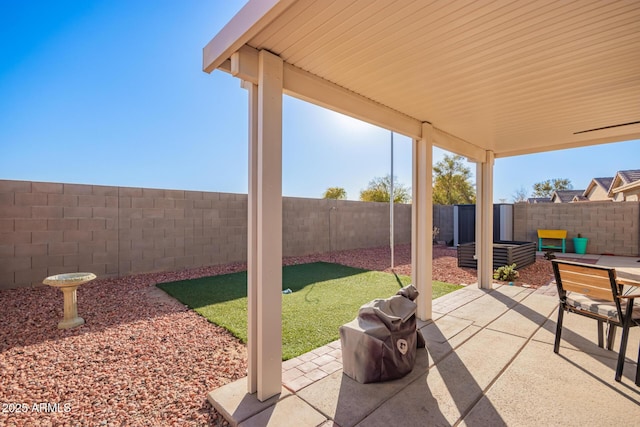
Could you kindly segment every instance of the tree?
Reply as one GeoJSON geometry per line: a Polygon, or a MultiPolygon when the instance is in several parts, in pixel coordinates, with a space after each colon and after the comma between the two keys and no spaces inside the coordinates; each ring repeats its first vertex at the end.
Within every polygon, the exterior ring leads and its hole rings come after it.
{"type": "Polygon", "coordinates": [[[476,198],[474,186],[471,181],[471,170],[462,163],[463,157],[458,155],[445,155],[444,159],[434,165],[433,170],[434,174],[433,197],[433,203],[442,205],[465,204],[475,204],[476,198]]]}
{"type": "Polygon", "coordinates": [[[347,193],[345,189],[341,187],[329,187],[324,193],[323,198],[326,199],[332,199],[343,200],[347,198],[347,193]]]}
{"type": "Polygon", "coordinates": [[[565,178],[561,179],[560,178],[556,178],[536,183],[533,186],[533,197],[551,197],[554,191],[561,190],[569,190],[573,188],[570,180],[565,178]]]}
{"type": "MultiPolygon", "coordinates": [[[[370,181],[368,187],[360,192],[360,201],[390,202],[390,193],[391,179],[390,175],[383,177],[377,177],[370,181]]],[[[397,182],[394,176],[393,186],[394,194],[394,203],[407,203],[411,200],[410,193],[410,189],[397,182]]]]}
{"type": "Polygon", "coordinates": [[[529,199],[528,198],[526,190],[522,185],[518,190],[516,190],[512,197],[514,203],[520,203],[525,202],[529,199]]]}

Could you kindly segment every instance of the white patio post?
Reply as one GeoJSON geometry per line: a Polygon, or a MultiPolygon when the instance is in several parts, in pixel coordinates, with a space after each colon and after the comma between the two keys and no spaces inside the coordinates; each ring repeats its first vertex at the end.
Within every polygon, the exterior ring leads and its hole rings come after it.
{"type": "Polygon", "coordinates": [[[257,300],[258,296],[257,271],[258,241],[257,237],[258,205],[257,193],[258,179],[258,86],[250,82],[243,81],[242,86],[248,90],[248,100],[249,104],[248,119],[249,124],[248,165],[248,200],[247,209],[248,213],[247,232],[248,239],[247,246],[247,285],[248,303],[247,346],[248,358],[247,362],[248,370],[247,381],[248,393],[252,394],[257,392],[257,361],[258,357],[257,336],[258,321],[257,316],[257,300]]]}
{"type": "Polygon", "coordinates": [[[477,193],[476,208],[476,247],[478,284],[479,288],[491,289],[492,284],[493,264],[493,177],[494,153],[491,151],[486,151],[486,157],[484,162],[477,163],[476,172],[477,193]]]}
{"type": "Polygon", "coordinates": [[[432,188],[432,162],[433,128],[430,124],[422,124],[422,137],[413,141],[412,160],[413,165],[412,170],[412,282],[419,292],[417,303],[417,317],[422,320],[432,319],[432,255],[433,251],[432,242],[433,217],[432,188]]]}
{"type": "Polygon", "coordinates": [[[248,339],[249,359],[249,375],[248,384],[249,392],[257,391],[258,400],[263,401],[281,392],[282,372],[282,234],[282,121],[283,65],[282,59],[266,51],[259,51],[258,84],[256,92],[250,91],[250,126],[250,140],[257,139],[249,145],[250,168],[248,241],[249,331],[248,339]]]}

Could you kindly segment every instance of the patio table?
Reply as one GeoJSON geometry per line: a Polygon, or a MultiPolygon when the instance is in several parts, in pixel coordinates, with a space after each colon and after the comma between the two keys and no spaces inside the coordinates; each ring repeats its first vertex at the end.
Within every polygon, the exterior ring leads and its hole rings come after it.
{"type": "Polygon", "coordinates": [[[619,267],[616,270],[616,276],[626,282],[628,281],[630,285],[635,286],[640,286],[640,267],[636,268],[629,268],[623,269],[619,267]]]}

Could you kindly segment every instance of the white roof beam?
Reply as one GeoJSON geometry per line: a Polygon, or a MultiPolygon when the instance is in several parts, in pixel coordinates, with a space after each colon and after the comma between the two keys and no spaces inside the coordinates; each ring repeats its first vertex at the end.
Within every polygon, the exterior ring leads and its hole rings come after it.
{"type": "Polygon", "coordinates": [[[203,49],[203,71],[210,73],[216,69],[235,52],[252,38],[266,27],[284,11],[297,0],[261,0],[259,1],[249,1],[222,29],[203,49]]]}
{"type": "Polygon", "coordinates": [[[224,71],[228,73],[232,73],[231,64],[231,60],[228,59],[224,61],[223,62],[218,68],[220,70],[224,71]]]}
{"type": "MultiPolygon", "coordinates": [[[[414,139],[422,139],[422,122],[348,90],[287,63],[284,63],[283,89],[286,94],[329,109],[407,136],[414,139]]],[[[223,69],[242,80],[256,84],[258,83],[258,50],[246,45],[232,55],[230,69],[223,69]]],[[[482,161],[485,157],[485,151],[479,147],[439,129],[434,127],[433,142],[438,147],[466,157],[473,161],[482,161]]]]}
{"type": "Polygon", "coordinates": [[[233,76],[254,84],[258,85],[258,62],[259,54],[258,50],[244,44],[239,50],[232,54],[230,72],[233,76]]]}
{"type": "Polygon", "coordinates": [[[289,95],[349,116],[404,135],[413,138],[421,138],[422,122],[353,92],[289,64],[285,63],[284,82],[284,91],[289,95]]]}
{"type": "Polygon", "coordinates": [[[464,140],[439,129],[434,124],[433,135],[433,144],[438,147],[443,149],[463,156],[469,158],[470,161],[477,162],[484,162],[486,158],[486,151],[479,147],[464,140]]]}
{"type": "MultiPolygon", "coordinates": [[[[287,63],[284,63],[283,89],[286,94],[329,109],[373,124],[413,138],[420,138],[422,123],[416,119],[412,118],[316,76],[287,63]]],[[[231,56],[231,74],[243,80],[257,84],[258,66],[258,50],[245,45],[231,56]]]]}

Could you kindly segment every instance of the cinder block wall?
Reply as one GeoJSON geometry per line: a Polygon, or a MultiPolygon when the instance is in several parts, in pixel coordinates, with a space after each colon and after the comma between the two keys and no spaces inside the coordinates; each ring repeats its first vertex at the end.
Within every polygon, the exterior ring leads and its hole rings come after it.
{"type": "MultiPolygon", "coordinates": [[[[37,285],[47,276],[64,272],[91,271],[100,276],[120,276],[138,273],[174,270],[245,261],[247,249],[247,195],[239,194],[0,180],[0,289],[37,285]]],[[[377,203],[295,198],[283,198],[283,256],[291,256],[389,245],[389,206],[385,203],[377,203]]],[[[572,204],[514,204],[514,240],[537,241],[536,230],[540,228],[568,229],[568,252],[574,250],[571,238],[580,233],[589,239],[587,253],[640,256],[640,202],[593,202],[572,204]]],[[[411,242],[411,205],[395,205],[395,243],[400,244],[411,242]]],[[[439,240],[451,240],[453,236],[453,206],[434,206],[434,225],[440,228],[439,240]]]]}
{"type": "MultiPolygon", "coordinates": [[[[101,276],[120,276],[138,273],[175,270],[246,261],[247,249],[247,195],[239,194],[19,181],[0,180],[0,289],[37,285],[47,276],[66,272],[89,271],[101,276]]],[[[283,255],[289,256],[386,245],[389,240],[389,208],[388,204],[297,198],[285,198],[283,202],[283,255]]],[[[395,242],[410,243],[411,205],[397,205],[395,211],[395,242]]]]}
{"type": "Polygon", "coordinates": [[[567,247],[567,252],[574,252],[572,238],[577,237],[578,233],[588,238],[587,253],[594,254],[612,254],[624,256],[640,256],[640,202],[590,202],[588,203],[548,204],[514,204],[514,236],[515,240],[537,241],[537,229],[564,229],[568,230],[567,247]]]}
{"type": "MultiPolygon", "coordinates": [[[[389,223],[390,209],[387,203],[297,198],[283,198],[283,256],[289,256],[382,246],[389,244],[389,223]]],[[[411,243],[411,205],[403,205],[397,204],[394,213],[394,240],[396,244],[411,243]]]]}

